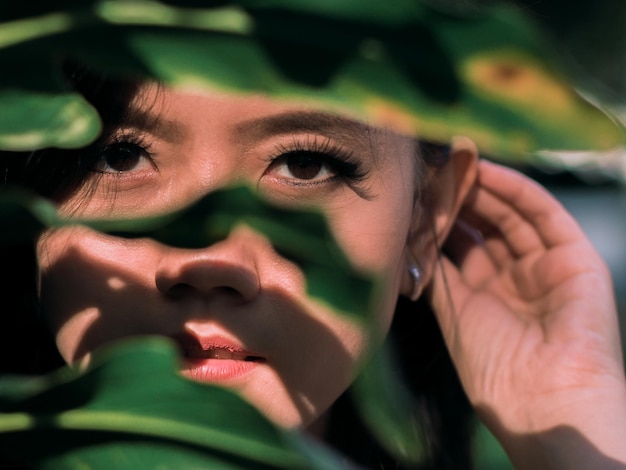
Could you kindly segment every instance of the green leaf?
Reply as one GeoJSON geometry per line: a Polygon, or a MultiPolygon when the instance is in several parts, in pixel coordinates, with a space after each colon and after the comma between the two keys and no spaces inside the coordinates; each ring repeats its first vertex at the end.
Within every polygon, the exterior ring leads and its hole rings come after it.
{"type": "MultiPolygon", "coordinates": [[[[114,440],[107,436],[98,442],[92,435],[87,442],[82,445],[81,438],[85,439],[84,430],[78,433],[64,432],[64,438],[72,441],[72,448],[59,455],[47,456],[43,462],[37,462],[37,470],[56,470],[61,469],[68,470],[99,469],[106,470],[110,469],[131,470],[147,469],[170,470],[177,470],[181,468],[202,470],[206,469],[227,470],[234,470],[272,468],[268,466],[239,459],[233,456],[223,457],[192,446],[183,446],[156,439],[152,440],[142,440],[132,436],[123,435],[114,440]]],[[[38,438],[42,435],[34,434],[38,438]]]]}
{"type": "Polygon", "coordinates": [[[39,16],[73,8],[84,6],[89,3],[93,3],[93,0],[56,0],[53,2],[46,0],[31,0],[22,2],[3,2],[0,6],[0,21],[6,21],[17,20],[30,17],[39,16]]]}
{"type": "Polygon", "coordinates": [[[45,229],[61,222],[55,206],[49,201],[20,188],[5,188],[0,193],[0,246],[9,246],[32,242],[34,243],[45,229]]]}
{"type": "MultiPolygon", "coordinates": [[[[37,78],[53,76],[60,57],[76,58],[105,73],[151,77],[176,86],[264,93],[335,110],[381,125],[431,140],[446,141],[456,134],[470,135],[484,152],[518,158],[540,149],[565,150],[608,148],[624,144],[624,132],[602,111],[581,97],[558,67],[558,62],[541,35],[519,11],[509,8],[492,8],[475,15],[459,16],[438,12],[418,1],[403,1],[390,5],[377,0],[340,2],[270,1],[211,2],[214,8],[178,7],[152,1],[125,2],[112,0],[96,2],[92,9],[69,9],[55,18],[71,19],[60,25],[51,20],[49,15],[28,20],[45,26],[37,39],[37,28],[28,28],[21,43],[15,37],[15,22],[0,25],[0,40],[7,31],[14,35],[0,51],[0,64],[17,71],[10,79],[45,86],[45,80],[37,78]],[[14,67],[24,57],[31,57],[34,65],[14,67]],[[31,73],[34,66],[41,68],[41,73],[31,73]]],[[[198,2],[170,2],[176,5],[202,5],[198,2]]]]}
{"type": "Polygon", "coordinates": [[[398,0],[383,4],[378,0],[344,0],[340,2],[329,0],[321,0],[314,2],[306,0],[236,0],[236,3],[248,9],[259,11],[265,10],[272,11],[280,10],[293,12],[299,14],[338,19],[375,25],[394,27],[409,24],[420,12],[421,2],[413,0],[398,0]]]}
{"type": "Polygon", "coordinates": [[[180,211],[160,216],[126,220],[94,220],[68,219],[60,217],[51,203],[25,191],[13,190],[0,194],[0,241],[9,244],[34,240],[47,228],[85,225],[100,231],[127,238],[149,237],[167,245],[188,248],[203,248],[226,238],[235,227],[244,224],[266,236],[280,254],[298,265],[306,276],[308,294],[342,312],[363,320],[370,319],[370,303],[374,294],[373,274],[365,274],[356,272],[335,240],[322,213],[311,210],[291,210],[278,207],[265,201],[245,186],[210,193],[192,205],[180,211]],[[337,289],[338,284],[344,288],[337,289]]]}
{"type": "Polygon", "coordinates": [[[100,221],[71,221],[71,223],[82,223],[102,231],[125,237],[148,237],[172,246],[192,248],[205,247],[225,238],[237,225],[245,225],[266,236],[281,255],[297,264],[304,272],[307,284],[307,290],[310,295],[325,302],[335,309],[360,319],[369,319],[374,286],[371,276],[356,272],[335,240],[323,215],[316,211],[291,210],[273,206],[245,187],[212,192],[196,203],[180,212],[160,217],[141,220],[104,222],[100,221]]]}
{"type": "MultiPolygon", "coordinates": [[[[0,456],[42,468],[91,469],[187,468],[323,468],[308,457],[303,457],[293,448],[304,448],[309,445],[302,436],[285,434],[232,392],[185,379],[174,372],[177,367],[177,355],[171,342],[162,338],[145,338],[124,341],[95,355],[93,364],[83,375],[66,368],[45,378],[0,380],[0,456]]],[[[346,468],[327,450],[325,463],[334,462],[332,468],[346,468]]]]}
{"type": "Polygon", "coordinates": [[[558,56],[539,30],[519,9],[503,4],[475,16],[457,17],[432,11],[433,20],[437,25],[438,36],[457,68],[465,89],[460,105],[447,115],[454,125],[466,130],[467,135],[474,137],[485,150],[502,157],[523,155],[529,149],[576,150],[585,149],[604,149],[625,145],[625,130],[611,118],[607,112],[600,109],[585,98],[574,88],[575,78],[567,76],[563,70],[558,56]]]}
{"type": "Polygon", "coordinates": [[[75,148],[85,146],[97,137],[101,131],[100,119],[96,110],[92,107],[78,94],[47,94],[26,92],[21,90],[0,89],[0,148],[14,150],[31,150],[48,147],[75,148]]]}
{"type": "Polygon", "coordinates": [[[398,370],[397,364],[393,359],[392,348],[387,344],[377,351],[358,376],[351,389],[361,416],[374,436],[390,453],[405,463],[414,464],[418,463],[424,458],[425,452],[423,445],[427,442],[415,410],[417,409],[408,388],[394,372],[398,370]]]}

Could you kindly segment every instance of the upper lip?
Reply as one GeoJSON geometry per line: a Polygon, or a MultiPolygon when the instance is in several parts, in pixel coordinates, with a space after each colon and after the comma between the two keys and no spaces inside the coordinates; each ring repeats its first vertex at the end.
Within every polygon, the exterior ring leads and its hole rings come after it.
{"type": "Polygon", "coordinates": [[[260,354],[246,349],[240,345],[222,336],[210,336],[202,337],[189,332],[185,332],[170,336],[177,343],[184,357],[194,359],[229,359],[247,361],[263,361],[266,359],[260,354]]]}

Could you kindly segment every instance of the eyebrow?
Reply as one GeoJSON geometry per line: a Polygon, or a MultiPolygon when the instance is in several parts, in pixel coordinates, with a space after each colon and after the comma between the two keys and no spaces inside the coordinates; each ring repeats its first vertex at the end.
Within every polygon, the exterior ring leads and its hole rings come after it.
{"type": "MultiPolygon", "coordinates": [[[[235,135],[248,141],[259,140],[267,136],[305,132],[318,133],[328,137],[342,141],[354,141],[366,137],[375,132],[376,128],[359,121],[329,112],[297,110],[264,117],[250,119],[235,125],[235,135]]],[[[117,127],[133,127],[139,130],[148,132],[168,142],[176,143],[185,139],[186,135],[185,128],[178,121],[166,119],[159,115],[131,105],[117,127]]]]}
{"type": "Polygon", "coordinates": [[[152,113],[149,111],[138,108],[131,105],[116,127],[133,127],[140,131],[148,132],[168,142],[176,143],[185,139],[186,133],[183,126],[176,121],[163,118],[162,116],[152,113]]]}
{"type": "Polygon", "coordinates": [[[298,132],[311,132],[320,133],[326,136],[343,140],[355,140],[355,134],[366,136],[376,129],[364,123],[335,114],[318,111],[303,111],[292,111],[270,116],[251,119],[238,124],[235,128],[236,135],[255,140],[267,136],[293,133],[298,132]]]}

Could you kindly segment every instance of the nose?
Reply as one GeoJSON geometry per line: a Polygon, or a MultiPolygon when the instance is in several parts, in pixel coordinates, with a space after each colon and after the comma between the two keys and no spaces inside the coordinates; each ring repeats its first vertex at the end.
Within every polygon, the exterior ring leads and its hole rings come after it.
{"type": "Polygon", "coordinates": [[[226,239],[202,249],[166,248],[161,257],[156,270],[156,288],[170,298],[179,298],[190,296],[228,295],[243,302],[253,300],[260,292],[259,259],[269,244],[262,236],[245,227],[235,228],[226,239]]]}

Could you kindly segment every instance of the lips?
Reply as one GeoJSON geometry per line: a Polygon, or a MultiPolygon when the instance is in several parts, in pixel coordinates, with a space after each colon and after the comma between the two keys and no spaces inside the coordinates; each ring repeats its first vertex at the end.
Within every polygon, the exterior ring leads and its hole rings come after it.
{"type": "Polygon", "coordinates": [[[180,371],[187,377],[200,382],[235,384],[241,381],[258,366],[266,362],[266,358],[259,354],[248,350],[229,339],[219,336],[204,337],[188,333],[171,336],[179,346],[184,361],[180,371]]]}
{"type": "Polygon", "coordinates": [[[210,359],[231,360],[255,362],[264,360],[261,356],[249,352],[244,350],[232,347],[214,346],[210,346],[206,349],[200,348],[183,348],[183,354],[185,358],[196,359],[210,359]]]}

